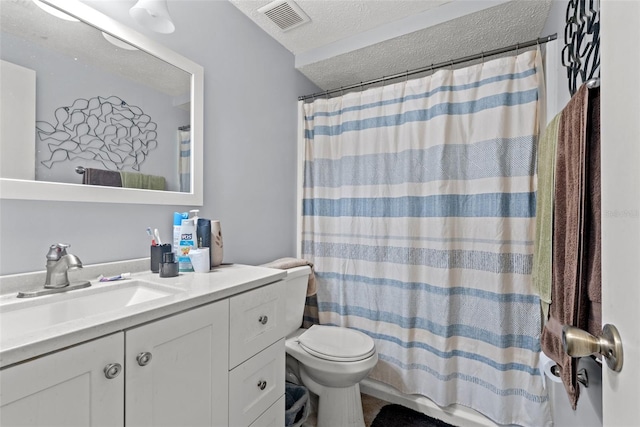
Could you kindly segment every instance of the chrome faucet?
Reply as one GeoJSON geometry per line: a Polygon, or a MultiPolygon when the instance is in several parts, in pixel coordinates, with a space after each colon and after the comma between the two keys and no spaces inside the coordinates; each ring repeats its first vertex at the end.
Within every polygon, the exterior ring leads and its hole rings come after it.
{"type": "Polygon", "coordinates": [[[71,245],[67,244],[59,243],[50,246],[49,251],[46,256],[47,261],[46,266],[46,277],[44,287],[50,289],[54,289],[66,287],[70,284],[68,276],[68,271],[74,269],[82,268],[83,267],[82,263],[78,257],[72,254],[68,254],[66,250],[71,245]]]}
{"type": "Polygon", "coordinates": [[[72,254],[68,254],[66,250],[71,245],[59,243],[51,245],[46,256],[46,277],[44,287],[34,291],[19,292],[17,298],[25,298],[34,297],[84,288],[91,286],[90,282],[86,281],[81,282],[77,282],[70,286],[68,271],[84,267],[78,257],[72,254]]]}

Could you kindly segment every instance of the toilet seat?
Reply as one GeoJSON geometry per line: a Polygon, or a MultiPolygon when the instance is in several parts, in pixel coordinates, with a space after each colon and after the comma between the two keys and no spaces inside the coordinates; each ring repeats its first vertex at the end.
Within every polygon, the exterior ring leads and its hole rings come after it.
{"type": "Polygon", "coordinates": [[[339,327],[322,325],[313,325],[298,337],[298,342],[302,348],[308,353],[321,359],[339,362],[350,362],[363,360],[372,356],[375,352],[375,343],[371,337],[359,331],[351,329],[339,327]]]}

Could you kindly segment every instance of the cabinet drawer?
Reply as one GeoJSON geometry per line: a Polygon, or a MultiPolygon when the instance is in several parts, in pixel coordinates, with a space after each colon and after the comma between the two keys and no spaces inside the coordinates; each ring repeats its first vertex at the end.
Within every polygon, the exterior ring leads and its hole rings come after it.
{"type": "Polygon", "coordinates": [[[283,396],[274,404],[257,419],[248,427],[281,427],[285,425],[285,396],[283,396]]]}
{"type": "Polygon", "coordinates": [[[285,281],[280,281],[230,298],[230,330],[229,353],[229,369],[233,368],[275,342],[285,335],[284,326],[284,312],[285,308],[284,299],[285,281]]]}
{"type": "Polygon", "coordinates": [[[248,426],[277,401],[285,392],[284,380],[285,376],[285,353],[284,338],[277,342],[229,372],[229,425],[234,426],[248,426]]]}

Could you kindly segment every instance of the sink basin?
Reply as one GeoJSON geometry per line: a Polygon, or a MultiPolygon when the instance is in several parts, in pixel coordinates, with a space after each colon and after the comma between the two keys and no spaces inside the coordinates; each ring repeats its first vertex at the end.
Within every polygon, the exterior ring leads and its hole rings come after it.
{"type": "Polygon", "coordinates": [[[94,283],[88,288],[29,299],[5,298],[0,306],[0,334],[2,341],[8,340],[51,328],[59,324],[98,315],[166,297],[183,291],[182,289],[138,280],[129,280],[125,282],[94,283]]]}

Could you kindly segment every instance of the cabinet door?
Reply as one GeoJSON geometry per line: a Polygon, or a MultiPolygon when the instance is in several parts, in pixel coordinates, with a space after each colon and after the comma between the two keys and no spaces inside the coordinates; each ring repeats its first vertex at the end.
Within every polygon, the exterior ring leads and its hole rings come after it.
{"type": "Polygon", "coordinates": [[[228,426],[228,301],[224,300],[163,319],[126,331],[126,426],[228,426]]]}
{"type": "Polygon", "coordinates": [[[230,310],[231,314],[230,327],[230,342],[229,346],[230,362],[229,368],[232,369],[273,343],[285,336],[285,281],[280,281],[273,284],[252,290],[230,298],[230,310]]]}
{"type": "Polygon", "coordinates": [[[124,365],[124,340],[123,333],[118,333],[38,358],[0,371],[0,426],[124,426],[124,374],[121,370],[124,365]],[[109,379],[105,373],[105,367],[111,364],[119,364],[120,370],[116,366],[110,373],[116,377],[109,379]]]}

